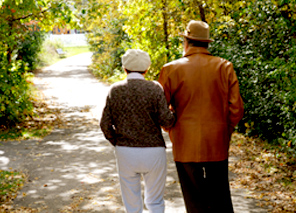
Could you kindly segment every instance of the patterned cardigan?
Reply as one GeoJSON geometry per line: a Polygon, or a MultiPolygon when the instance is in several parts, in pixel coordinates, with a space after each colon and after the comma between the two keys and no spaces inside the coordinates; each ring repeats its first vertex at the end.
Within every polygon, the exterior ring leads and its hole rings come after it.
{"type": "Polygon", "coordinates": [[[100,123],[100,126],[104,134],[106,139],[110,141],[113,145],[133,147],[165,147],[165,143],[161,131],[161,125],[165,128],[169,128],[174,124],[175,118],[174,114],[169,110],[165,96],[162,87],[158,82],[145,80],[144,77],[137,73],[132,73],[124,80],[116,83],[112,85],[107,98],[100,123]]]}

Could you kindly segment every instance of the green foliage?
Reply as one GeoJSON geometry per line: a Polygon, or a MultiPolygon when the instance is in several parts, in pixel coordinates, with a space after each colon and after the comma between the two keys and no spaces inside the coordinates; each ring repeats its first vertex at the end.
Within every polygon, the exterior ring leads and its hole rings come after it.
{"type": "MultiPolygon", "coordinates": [[[[121,56],[124,52],[124,49],[120,45],[125,39],[125,35],[122,30],[120,25],[115,28],[116,32],[111,31],[103,29],[98,29],[88,35],[88,40],[91,46],[91,51],[94,52],[93,59],[93,65],[90,67],[95,75],[103,79],[109,78],[115,75],[115,74],[119,75],[123,72],[121,64],[121,56]],[[107,42],[104,38],[106,34],[110,35],[111,42],[107,42]],[[117,32],[121,30],[121,33],[117,32]]],[[[119,20],[117,23],[113,22],[111,23],[117,25],[121,22],[119,20]]]]}
{"type": "MultiPolygon", "coordinates": [[[[89,31],[88,40],[94,53],[92,70],[95,74],[104,80],[115,81],[124,77],[121,65],[121,56],[128,48],[139,48],[148,52],[152,59],[152,63],[147,78],[156,80],[162,65],[182,56],[182,41],[179,33],[183,31],[189,20],[193,19],[197,20],[204,19],[210,24],[215,42],[211,43],[210,51],[215,55],[228,59],[234,64],[240,83],[241,93],[245,103],[245,115],[239,126],[239,131],[252,135],[259,136],[270,141],[277,141],[292,151],[296,146],[296,92],[296,68],[295,64],[296,54],[296,0],[274,0],[242,1],[236,0],[232,1],[228,0],[223,1],[211,0],[207,1],[171,0],[156,0],[152,2],[143,0],[117,1],[92,0],[86,1],[29,0],[25,1],[17,0],[7,1],[2,4],[2,9],[0,13],[0,53],[4,61],[1,65],[1,72],[9,86],[4,86],[13,90],[18,87],[26,88],[24,80],[16,80],[20,78],[25,79],[21,73],[26,73],[26,63],[17,60],[22,56],[21,49],[26,49],[26,53],[39,48],[31,47],[27,49],[22,45],[30,33],[27,29],[26,23],[32,20],[38,20],[40,26],[49,29],[51,24],[60,24],[71,23],[75,18],[79,18],[78,25],[89,31]],[[78,12],[78,16],[71,16],[72,9],[78,12]],[[14,77],[10,77],[12,70],[14,71],[14,77]],[[19,85],[16,81],[23,82],[19,85]]],[[[18,104],[18,101],[10,101],[9,92],[1,85],[1,91],[6,97],[0,108],[1,116],[8,107],[8,102],[18,104]]],[[[34,61],[30,59],[24,59],[30,67],[34,67],[34,61]]],[[[22,113],[13,111],[12,120],[18,120],[16,114],[22,113]]],[[[23,104],[21,110],[26,109],[23,104]]]]}
{"type": "Polygon", "coordinates": [[[72,22],[72,5],[73,1],[47,0],[25,0],[27,1],[19,0],[5,0],[2,4],[0,12],[0,44],[6,48],[7,55],[9,63],[14,54],[19,54],[15,51],[24,50],[20,52],[20,56],[25,57],[25,50],[30,56],[24,60],[28,60],[30,66],[33,59],[32,58],[40,49],[40,45],[43,37],[41,32],[34,32],[34,28],[41,31],[46,30],[50,30],[55,25],[63,25],[70,24],[75,25],[72,22]]]}
{"type": "Polygon", "coordinates": [[[178,14],[176,9],[179,3],[175,1],[164,2],[160,1],[155,2],[135,1],[121,2],[123,1],[113,2],[107,2],[99,0],[92,0],[88,6],[84,6],[82,10],[82,19],[84,24],[89,32],[89,42],[92,47],[92,51],[95,53],[93,59],[93,72],[99,77],[103,79],[114,80],[118,77],[119,79],[123,77],[123,71],[121,65],[121,56],[129,48],[141,49],[148,52],[151,58],[152,62],[148,75],[145,75],[150,79],[156,79],[163,64],[180,56],[182,51],[180,51],[181,41],[176,30],[181,27],[173,22],[178,18],[181,19],[182,14],[178,14]],[[170,25],[176,34],[169,36],[168,26],[170,25]],[[171,10],[169,13],[165,10],[171,10]],[[171,45],[171,51],[168,50],[171,45]]]}
{"type": "Polygon", "coordinates": [[[124,27],[123,28],[131,40],[130,44],[130,48],[137,49],[141,49],[147,52],[151,58],[151,65],[148,74],[145,76],[149,79],[156,79],[162,66],[169,61],[173,59],[175,55],[180,55],[179,47],[182,41],[172,33],[177,31],[175,26],[180,27],[174,24],[174,20],[180,20],[181,14],[176,13],[175,9],[178,5],[178,2],[174,1],[161,1],[159,0],[151,2],[142,0],[139,1],[133,0],[127,2],[124,4],[123,11],[123,16],[128,17],[124,27]],[[172,51],[169,51],[170,47],[172,51]]]}
{"type": "Polygon", "coordinates": [[[0,93],[0,125],[12,126],[24,120],[26,117],[31,115],[33,109],[29,92],[30,84],[27,80],[27,72],[35,69],[38,64],[38,59],[37,55],[40,50],[43,39],[43,35],[42,30],[46,30],[50,29],[55,25],[65,25],[72,22],[72,5],[73,1],[51,0],[3,0],[0,5],[0,93]],[[32,29],[40,29],[40,31],[35,31],[32,29]]]}
{"type": "Polygon", "coordinates": [[[0,82],[1,80],[0,89],[0,125],[12,126],[19,122],[23,121],[27,116],[31,115],[33,107],[30,98],[29,90],[30,86],[30,82],[26,81],[27,73],[26,73],[27,69],[23,62],[15,60],[10,63],[7,60],[6,54],[0,53],[0,82]]]}
{"type": "Polygon", "coordinates": [[[295,1],[288,3],[284,1],[264,1],[260,0],[243,6],[238,10],[232,11],[231,17],[228,21],[213,23],[212,26],[215,36],[215,42],[212,44],[211,51],[214,55],[218,55],[229,60],[233,63],[239,79],[241,92],[245,105],[245,115],[239,126],[240,131],[245,132],[249,135],[256,135],[268,140],[282,143],[282,145],[295,148],[296,142],[296,114],[295,110],[296,106],[296,68],[295,61],[296,57],[295,20],[295,1]]]}
{"type": "Polygon", "coordinates": [[[203,13],[205,20],[215,20],[217,14],[225,14],[226,9],[233,10],[232,3],[241,1],[226,1],[220,2],[213,0],[205,2],[204,1],[174,0],[156,0],[152,2],[142,0],[116,1],[91,0],[88,5],[81,3],[76,7],[80,9],[81,24],[82,22],[89,32],[89,41],[95,51],[93,71],[102,79],[106,79],[122,77],[122,70],[119,63],[121,55],[129,48],[141,49],[149,53],[152,63],[146,78],[151,79],[157,79],[162,66],[166,63],[182,56],[182,39],[178,34],[184,31],[187,23],[192,19],[200,19],[203,13]]]}
{"type": "Polygon", "coordinates": [[[94,53],[93,58],[93,64],[91,67],[92,71],[96,76],[100,78],[109,81],[113,81],[109,78],[116,76],[123,76],[123,72],[121,62],[121,55],[125,52],[125,47],[130,45],[126,43],[130,40],[127,35],[123,30],[123,26],[126,20],[126,19],[120,17],[118,11],[119,7],[117,2],[112,2],[96,1],[91,5],[87,5],[89,6],[88,10],[84,12],[83,16],[84,24],[89,32],[87,35],[88,37],[88,42],[90,45],[90,50],[94,53]],[[99,15],[94,16],[94,10],[96,15],[100,11],[99,15]],[[100,15],[105,12],[104,16],[100,15]],[[95,24],[100,23],[100,26],[95,24]]]}
{"type": "Polygon", "coordinates": [[[18,59],[22,60],[23,62],[27,63],[29,70],[35,70],[40,62],[38,57],[38,53],[39,53],[42,47],[42,44],[44,40],[45,33],[41,31],[28,31],[25,35],[24,41],[22,42],[18,45],[19,49],[18,54],[18,59]]]}
{"type": "Polygon", "coordinates": [[[110,24],[116,25],[111,29],[98,29],[94,31],[88,35],[88,40],[91,47],[92,52],[94,52],[93,59],[93,64],[91,67],[95,75],[103,79],[109,78],[115,75],[119,75],[123,73],[121,62],[121,56],[124,52],[124,48],[121,46],[123,42],[127,40],[126,35],[121,28],[122,20],[113,20],[110,24]],[[106,35],[109,35],[110,41],[111,42],[107,42],[105,38],[106,35]]]}
{"type": "Polygon", "coordinates": [[[296,92],[296,67],[295,63],[296,51],[296,15],[295,0],[290,1],[280,0],[238,1],[221,1],[211,0],[207,1],[167,0],[157,0],[153,2],[140,0],[125,1],[118,5],[113,2],[104,3],[109,6],[105,8],[102,0],[92,0],[95,5],[99,15],[95,16],[93,11],[94,7],[84,10],[83,16],[92,33],[90,41],[96,52],[94,63],[94,69],[101,78],[122,78],[119,61],[115,62],[116,56],[119,60],[122,53],[129,48],[139,48],[148,52],[152,59],[152,63],[148,75],[148,79],[156,79],[163,64],[180,57],[182,52],[181,38],[178,34],[183,31],[189,20],[193,19],[197,20],[204,19],[210,24],[212,30],[211,35],[216,39],[211,45],[210,50],[213,54],[228,59],[234,64],[240,83],[241,93],[245,103],[245,115],[239,126],[239,131],[258,136],[271,142],[279,142],[290,151],[296,148],[296,92]],[[122,20],[120,27],[109,20],[122,20]],[[122,30],[126,33],[124,39],[120,36],[122,30]],[[110,54],[112,51],[119,54],[110,54]]]}

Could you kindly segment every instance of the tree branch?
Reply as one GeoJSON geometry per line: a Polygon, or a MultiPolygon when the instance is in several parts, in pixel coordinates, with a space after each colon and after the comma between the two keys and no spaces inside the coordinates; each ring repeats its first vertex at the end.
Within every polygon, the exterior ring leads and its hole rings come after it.
{"type": "MultiPolygon", "coordinates": [[[[9,19],[11,20],[8,20],[12,22],[21,20],[26,19],[32,16],[36,16],[36,14],[30,13],[30,14],[17,18],[9,19]]],[[[50,10],[52,7],[51,7],[47,8],[47,9],[40,12],[39,14],[43,14],[50,10]]]]}

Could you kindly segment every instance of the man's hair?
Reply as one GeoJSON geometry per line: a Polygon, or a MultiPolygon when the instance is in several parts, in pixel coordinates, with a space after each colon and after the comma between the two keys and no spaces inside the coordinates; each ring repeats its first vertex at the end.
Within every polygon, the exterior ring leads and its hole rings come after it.
{"type": "Polygon", "coordinates": [[[209,43],[207,42],[203,42],[194,40],[184,37],[184,39],[186,39],[188,43],[189,46],[202,47],[207,48],[209,47],[209,43]]]}

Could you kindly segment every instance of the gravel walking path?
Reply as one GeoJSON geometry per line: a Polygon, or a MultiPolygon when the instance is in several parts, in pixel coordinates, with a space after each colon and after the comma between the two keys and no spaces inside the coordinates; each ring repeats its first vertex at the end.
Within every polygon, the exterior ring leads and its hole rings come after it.
{"type": "MultiPolygon", "coordinates": [[[[34,82],[41,91],[50,107],[59,108],[70,125],[54,129],[51,134],[40,140],[10,141],[3,143],[0,149],[0,169],[5,170],[11,168],[23,171],[28,174],[28,181],[14,202],[14,208],[21,208],[25,211],[32,212],[37,211],[46,213],[69,212],[114,212],[119,213],[125,211],[122,203],[117,174],[113,147],[105,140],[98,123],[108,90],[108,86],[100,82],[89,73],[87,67],[91,62],[91,53],[85,53],[67,58],[45,69],[35,76],[34,82]]],[[[167,144],[168,172],[165,195],[166,213],[185,213],[184,204],[172,156],[171,144],[167,134],[164,134],[167,144]]],[[[247,191],[240,189],[232,189],[232,195],[235,213],[268,212],[256,206],[255,200],[245,198],[247,191]]],[[[230,173],[230,179],[236,178],[234,174],[230,173]]],[[[229,160],[236,160],[232,156],[229,160]]]]}

